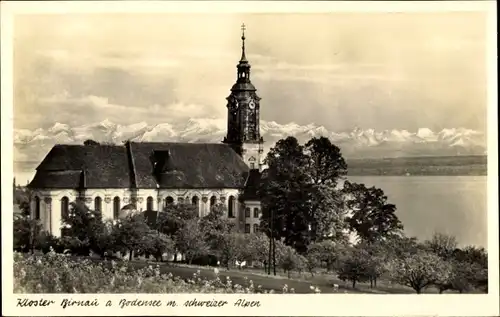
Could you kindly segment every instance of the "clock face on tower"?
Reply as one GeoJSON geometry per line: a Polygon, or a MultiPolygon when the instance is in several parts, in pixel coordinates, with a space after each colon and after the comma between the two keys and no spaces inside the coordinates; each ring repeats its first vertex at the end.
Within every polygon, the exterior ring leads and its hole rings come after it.
{"type": "Polygon", "coordinates": [[[251,100],[249,104],[249,108],[252,110],[255,109],[255,104],[253,100],[251,100]]]}

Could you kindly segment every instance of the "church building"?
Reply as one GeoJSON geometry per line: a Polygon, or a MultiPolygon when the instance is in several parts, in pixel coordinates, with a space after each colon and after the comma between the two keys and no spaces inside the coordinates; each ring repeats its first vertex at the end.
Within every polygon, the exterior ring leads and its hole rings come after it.
{"type": "Polygon", "coordinates": [[[245,29],[242,25],[242,55],[237,67],[237,78],[227,99],[227,135],[221,143],[129,142],[119,145],[89,144],[76,145],[60,144],[54,146],[37,168],[35,176],[28,186],[33,192],[31,206],[32,216],[42,222],[44,230],[56,236],[61,236],[62,216],[68,213],[70,202],[80,199],[91,209],[101,211],[104,218],[115,219],[126,209],[163,211],[165,205],[179,203],[190,203],[198,207],[200,217],[207,215],[212,205],[221,204],[226,206],[228,218],[233,219],[241,232],[252,233],[258,230],[261,212],[256,190],[262,170],[263,150],[263,139],[260,135],[259,122],[260,99],[250,79],[250,65],[245,54],[245,29]]]}

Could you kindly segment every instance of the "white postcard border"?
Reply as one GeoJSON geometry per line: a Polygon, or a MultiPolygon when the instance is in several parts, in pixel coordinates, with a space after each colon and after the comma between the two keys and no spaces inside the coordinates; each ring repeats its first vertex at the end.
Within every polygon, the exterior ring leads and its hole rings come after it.
{"type": "Polygon", "coordinates": [[[225,315],[257,316],[261,315],[288,316],[296,315],[307,316],[377,316],[401,315],[446,316],[490,316],[499,315],[498,228],[498,137],[497,106],[498,102],[497,81],[497,60],[496,7],[494,1],[399,2],[265,2],[246,1],[242,2],[178,2],[108,1],[54,2],[1,2],[1,64],[2,138],[2,214],[2,315],[31,316],[61,316],[84,315],[90,316],[121,315],[225,315]],[[321,12],[370,12],[489,11],[488,28],[489,32],[488,67],[488,230],[489,274],[489,295],[353,295],[349,294],[273,295],[195,294],[82,294],[60,295],[38,294],[13,294],[12,275],[12,239],[12,190],[7,184],[12,184],[13,170],[13,135],[12,42],[12,19],[15,14],[78,13],[114,12],[125,13],[167,12],[177,13],[184,12],[206,13],[295,12],[308,13],[321,12]],[[63,308],[57,305],[43,307],[21,308],[16,307],[17,300],[22,298],[54,300],[58,303],[65,298],[92,300],[98,298],[101,306],[92,308],[63,308]],[[177,301],[178,307],[149,308],[141,307],[116,308],[121,298],[149,300],[157,299],[177,301]],[[222,308],[183,307],[183,302],[194,299],[203,300],[224,300],[230,303],[222,308]],[[260,302],[260,307],[241,308],[231,304],[241,298],[260,302]],[[104,307],[107,300],[113,300],[114,306],[104,307]]]}

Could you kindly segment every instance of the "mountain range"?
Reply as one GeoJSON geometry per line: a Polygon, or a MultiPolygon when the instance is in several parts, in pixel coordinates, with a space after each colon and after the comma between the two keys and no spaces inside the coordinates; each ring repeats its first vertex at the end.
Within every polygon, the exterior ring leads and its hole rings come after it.
{"type": "MultiPolygon", "coordinates": [[[[301,125],[294,123],[282,124],[272,121],[261,121],[260,126],[261,135],[265,141],[266,151],[279,140],[288,136],[293,136],[303,143],[314,137],[324,136],[340,147],[345,157],[356,158],[368,158],[422,156],[486,155],[486,136],[482,132],[464,128],[447,128],[440,131],[433,131],[427,128],[421,128],[416,131],[396,130],[375,131],[374,129],[365,129],[355,128],[349,131],[329,131],[324,127],[313,124],[301,125]]],[[[152,142],[172,141],[181,142],[221,142],[227,130],[226,119],[203,119],[195,118],[173,124],[167,123],[152,125],[144,122],[128,125],[122,125],[106,120],[96,123],[79,126],[73,126],[62,123],[55,123],[52,127],[45,129],[40,128],[35,130],[21,129],[14,129],[14,139],[15,161],[40,161],[54,144],[82,144],[85,140],[90,139],[101,142],[118,144],[126,140],[152,142]]]]}

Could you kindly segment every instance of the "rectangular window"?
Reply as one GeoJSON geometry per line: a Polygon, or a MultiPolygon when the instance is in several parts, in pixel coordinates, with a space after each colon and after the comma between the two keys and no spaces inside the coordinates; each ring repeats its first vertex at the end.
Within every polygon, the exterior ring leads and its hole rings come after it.
{"type": "Polygon", "coordinates": [[[245,224],[245,233],[250,233],[250,224],[245,224]]]}
{"type": "Polygon", "coordinates": [[[250,208],[246,207],[248,208],[245,208],[245,218],[250,218],[250,208]]]}
{"type": "Polygon", "coordinates": [[[250,169],[255,169],[255,163],[250,163],[250,169]]]}
{"type": "Polygon", "coordinates": [[[258,208],[254,208],[254,213],[253,217],[258,219],[259,217],[260,219],[259,210],[258,208]]]}

